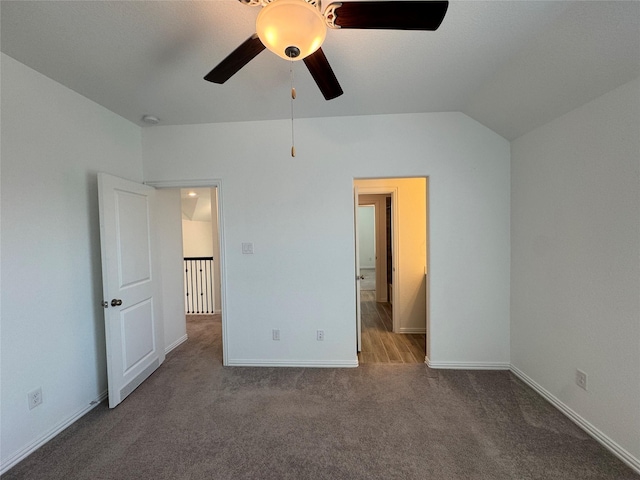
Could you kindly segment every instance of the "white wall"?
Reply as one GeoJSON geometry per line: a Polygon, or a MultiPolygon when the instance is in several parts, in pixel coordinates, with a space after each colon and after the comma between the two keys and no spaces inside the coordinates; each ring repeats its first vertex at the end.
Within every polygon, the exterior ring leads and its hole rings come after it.
{"type": "Polygon", "coordinates": [[[191,178],[222,178],[223,219],[225,229],[227,352],[231,364],[280,364],[355,365],[355,302],[352,179],[357,178],[430,176],[432,360],[441,365],[507,366],[509,361],[509,231],[510,143],[461,113],[296,119],[297,158],[289,157],[290,125],[285,121],[156,127],[143,129],[143,160],[145,181],[181,180],[191,178]],[[241,242],[254,242],[254,255],[242,255],[241,242]],[[271,329],[281,329],[281,342],[271,341],[271,329]],[[325,329],[325,342],[316,342],[316,329],[325,329]]]}
{"type": "Polygon", "coordinates": [[[142,181],[140,128],[29,68],[2,54],[1,115],[2,196],[1,201],[2,232],[1,353],[1,469],[5,470],[40,441],[86,411],[90,403],[106,393],[106,370],[100,251],[96,172],[101,171],[136,181],[142,181]],[[43,404],[30,411],[27,405],[27,392],[42,386],[43,404]]]}
{"type": "Polygon", "coordinates": [[[375,268],[375,206],[360,206],[358,209],[359,263],[361,268],[375,268]]]}
{"type": "Polygon", "coordinates": [[[186,219],[182,219],[183,251],[184,257],[201,257],[205,256],[209,257],[213,256],[213,229],[212,222],[208,221],[194,221],[186,219]]]}
{"type": "Polygon", "coordinates": [[[162,303],[164,322],[164,336],[166,352],[171,350],[187,339],[186,326],[186,320],[184,312],[184,288],[183,284],[184,270],[182,252],[183,248],[181,198],[180,189],[158,189],[155,196],[158,222],[156,226],[156,244],[159,251],[162,286],[162,303]]]}
{"type": "Polygon", "coordinates": [[[635,80],[515,140],[512,145],[512,254],[511,355],[513,365],[536,383],[635,458],[636,468],[640,468],[640,267],[640,80],[635,80]],[[588,374],[588,391],[581,390],[574,382],[577,367],[588,374]]]}

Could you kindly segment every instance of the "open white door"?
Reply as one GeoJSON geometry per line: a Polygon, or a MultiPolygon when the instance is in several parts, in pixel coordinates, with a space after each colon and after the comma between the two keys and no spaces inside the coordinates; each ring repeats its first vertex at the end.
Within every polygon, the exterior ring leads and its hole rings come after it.
{"type": "Polygon", "coordinates": [[[109,404],[110,408],[114,408],[158,368],[164,359],[162,314],[157,301],[156,290],[158,286],[157,269],[154,264],[152,224],[154,188],[105,174],[99,172],[98,179],[103,283],[109,404]]]}
{"type": "Polygon", "coordinates": [[[356,317],[357,339],[357,352],[361,352],[362,348],[362,330],[361,311],[360,304],[361,300],[360,281],[363,278],[360,273],[359,250],[358,214],[359,198],[358,187],[354,185],[354,220],[355,242],[355,266],[356,288],[356,317]]]}

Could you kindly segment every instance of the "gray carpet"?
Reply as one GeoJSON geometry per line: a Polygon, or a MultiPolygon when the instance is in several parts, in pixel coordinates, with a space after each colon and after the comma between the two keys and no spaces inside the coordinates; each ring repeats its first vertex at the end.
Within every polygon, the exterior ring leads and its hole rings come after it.
{"type": "Polygon", "coordinates": [[[189,341],[172,352],[158,371],[112,412],[102,404],[4,475],[2,479],[194,479],[435,479],[439,480],[554,479],[635,479],[639,477],[524,384],[507,372],[434,371],[423,365],[368,365],[353,369],[258,368],[222,368],[221,362],[219,317],[206,316],[189,323],[189,341]]]}

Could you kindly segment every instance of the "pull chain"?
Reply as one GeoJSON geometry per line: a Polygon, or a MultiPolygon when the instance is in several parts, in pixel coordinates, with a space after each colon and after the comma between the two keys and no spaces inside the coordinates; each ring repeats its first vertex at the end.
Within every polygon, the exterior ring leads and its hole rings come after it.
{"type": "Polygon", "coordinates": [[[291,59],[290,64],[290,69],[291,91],[291,135],[292,139],[291,156],[294,157],[296,156],[294,137],[294,104],[293,102],[296,98],[296,91],[294,87],[293,61],[293,57],[290,56],[291,59]]]}

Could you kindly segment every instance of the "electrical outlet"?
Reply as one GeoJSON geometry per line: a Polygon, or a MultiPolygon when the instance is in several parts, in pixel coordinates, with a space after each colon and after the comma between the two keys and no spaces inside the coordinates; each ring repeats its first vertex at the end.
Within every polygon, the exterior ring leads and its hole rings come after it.
{"type": "Polygon", "coordinates": [[[279,341],[280,339],[280,330],[278,329],[273,329],[272,332],[272,339],[275,341],[279,341]]]}
{"type": "Polygon", "coordinates": [[[42,403],[42,390],[40,387],[32,391],[27,394],[28,400],[29,409],[33,409],[34,408],[42,403]]]}
{"type": "Polygon", "coordinates": [[[581,370],[577,369],[576,372],[576,384],[581,388],[583,388],[586,392],[587,388],[587,374],[581,370]]]}
{"type": "Polygon", "coordinates": [[[324,337],[325,335],[323,330],[317,330],[317,341],[324,341],[324,337]]]}

